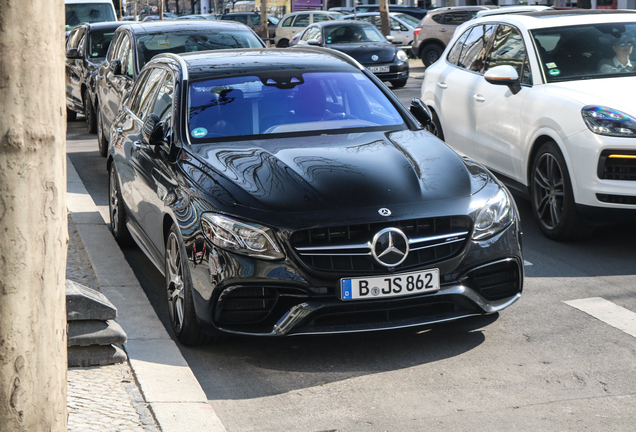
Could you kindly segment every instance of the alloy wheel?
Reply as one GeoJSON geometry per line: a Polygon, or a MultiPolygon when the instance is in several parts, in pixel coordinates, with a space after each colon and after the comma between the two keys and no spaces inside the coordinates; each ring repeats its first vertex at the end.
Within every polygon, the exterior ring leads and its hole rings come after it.
{"type": "Polygon", "coordinates": [[[176,235],[172,231],[168,239],[166,247],[166,277],[167,289],[170,317],[176,330],[179,331],[183,327],[184,319],[184,312],[185,290],[183,275],[183,264],[178,241],[176,235]]]}
{"type": "Polygon", "coordinates": [[[534,186],[533,191],[533,198],[538,219],[543,226],[548,229],[555,229],[559,224],[563,215],[564,187],[564,180],[562,170],[556,158],[550,153],[544,153],[537,161],[533,175],[534,186]]]}

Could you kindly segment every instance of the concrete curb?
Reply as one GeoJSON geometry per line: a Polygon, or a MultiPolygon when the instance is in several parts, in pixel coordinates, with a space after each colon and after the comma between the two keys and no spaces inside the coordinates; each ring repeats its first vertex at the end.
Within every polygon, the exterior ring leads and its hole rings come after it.
{"type": "Polygon", "coordinates": [[[159,426],[163,432],[225,432],[226,430],[209,404],[206,396],[176,344],[170,337],[160,321],[105,223],[105,219],[84,186],[68,156],[67,158],[67,207],[84,246],[102,292],[117,309],[119,315],[117,321],[129,337],[124,347],[145,401],[153,412],[159,426]]]}

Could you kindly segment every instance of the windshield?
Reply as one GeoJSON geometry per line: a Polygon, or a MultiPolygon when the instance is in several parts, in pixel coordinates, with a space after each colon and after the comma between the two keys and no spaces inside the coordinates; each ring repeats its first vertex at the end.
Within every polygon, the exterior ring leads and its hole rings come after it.
{"type": "Polygon", "coordinates": [[[114,35],[114,30],[108,31],[98,31],[94,30],[90,32],[89,58],[97,58],[106,57],[107,52],[114,35]]]}
{"type": "Polygon", "coordinates": [[[410,26],[413,27],[417,27],[419,24],[420,20],[410,15],[402,13],[395,13],[394,17],[404,22],[410,26]]]}
{"type": "Polygon", "coordinates": [[[627,76],[635,73],[634,66],[636,58],[633,52],[634,37],[636,33],[636,23],[611,23],[554,28],[535,30],[531,32],[547,82],[553,82],[584,79],[623,76],[627,76]]]}
{"type": "Polygon", "coordinates": [[[360,72],[323,72],[303,73],[299,71],[266,72],[258,76],[244,76],[194,82],[190,84],[188,107],[188,129],[193,142],[226,137],[238,137],[268,134],[303,133],[324,130],[351,130],[365,128],[395,129],[396,125],[405,128],[403,120],[397,110],[375,84],[360,72]]]}
{"type": "Polygon", "coordinates": [[[116,19],[112,5],[105,3],[83,3],[79,4],[65,4],[66,18],[66,23],[65,28],[67,31],[79,24],[85,22],[91,23],[95,22],[116,21],[116,19]]]}
{"type": "Polygon", "coordinates": [[[189,31],[173,31],[140,36],[137,41],[138,65],[139,70],[150,60],[156,55],[160,53],[172,53],[177,54],[211,50],[241,48],[260,48],[264,46],[261,41],[254,33],[247,29],[218,30],[206,29],[197,32],[189,31]]]}
{"type": "Polygon", "coordinates": [[[344,24],[336,26],[324,27],[325,40],[327,44],[357,43],[364,42],[377,42],[386,41],[385,37],[380,32],[375,26],[371,25],[344,24]]]}

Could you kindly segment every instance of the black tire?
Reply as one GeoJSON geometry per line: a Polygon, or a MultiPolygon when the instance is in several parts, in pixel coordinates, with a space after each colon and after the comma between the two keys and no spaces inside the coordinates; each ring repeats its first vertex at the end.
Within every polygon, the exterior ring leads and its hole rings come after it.
{"type": "Polygon", "coordinates": [[[407,82],[407,79],[402,79],[398,80],[391,81],[392,88],[401,88],[405,86],[407,82]]]}
{"type": "Polygon", "coordinates": [[[277,47],[280,48],[285,48],[289,47],[289,40],[285,39],[280,39],[278,43],[277,42],[277,47]]]}
{"type": "Polygon", "coordinates": [[[109,144],[108,139],[105,138],[104,133],[103,120],[102,122],[101,112],[98,110],[96,110],[95,116],[96,114],[97,130],[96,129],[98,145],[99,152],[102,157],[106,157],[108,150],[108,146],[109,144]]]}
{"type": "Polygon", "coordinates": [[[122,198],[120,185],[116,173],[115,167],[113,163],[111,163],[109,174],[109,220],[111,232],[120,246],[128,246],[132,244],[132,238],[126,224],[126,213],[124,203],[122,198]]]}
{"type": "Polygon", "coordinates": [[[77,113],[67,108],[66,110],[67,114],[67,122],[71,121],[75,121],[77,117],[77,113]]]}
{"type": "Polygon", "coordinates": [[[83,96],[84,104],[85,118],[87,125],[88,132],[92,134],[97,132],[97,125],[95,115],[95,110],[92,102],[90,98],[88,89],[85,89],[83,96]]]}
{"type": "Polygon", "coordinates": [[[534,157],[530,175],[530,188],[533,213],[544,235],[551,239],[560,241],[580,239],[587,237],[592,233],[592,229],[588,226],[577,211],[568,170],[564,158],[555,142],[550,141],[542,145],[534,157]]]}
{"type": "Polygon", "coordinates": [[[439,138],[440,140],[444,141],[444,134],[438,117],[436,113],[432,109],[430,110],[432,115],[431,122],[424,128],[432,134],[439,138]]]}
{"type": "Polygon", "coordinates": [[[219,334],[206,333],[200,325],[197,319],[192,296],[192,284],[189,266],[183,240],[175,225],[172,225],[167,238],[165,248],[165,282],[170,320],[173,329],[177,337],[182,344],[189,346],[208,344],[219,340],[219,334]]]}
{"type": "Polygon", "coordinates": [[[437,61],[441,56],[443,52],[443,47],[435,44],[431,44],[426,46],[422,49],[420,53],[420,57],[424,65],[424,66],[428,67],[437,61]]]}

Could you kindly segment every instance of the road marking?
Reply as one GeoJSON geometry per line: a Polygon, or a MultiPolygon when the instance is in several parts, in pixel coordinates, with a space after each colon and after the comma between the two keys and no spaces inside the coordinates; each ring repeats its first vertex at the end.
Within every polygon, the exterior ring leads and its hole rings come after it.
{"type": "Polygon", "coordinates": [[[632,336],[636,337],[636,313],[624,308],[604,299],[597,297],[584,299],[574,300],[563,302],[586,313],[624,332],[632,336]]]}
{"type": "Polygon", "coordinates": [[[524,266],[531,266],[534,264],[526,260],[524,260],[524,266]]]}

